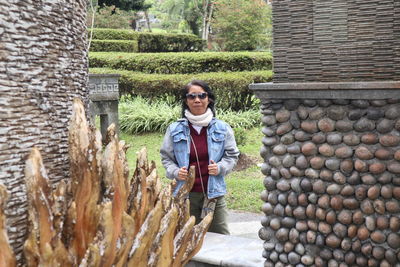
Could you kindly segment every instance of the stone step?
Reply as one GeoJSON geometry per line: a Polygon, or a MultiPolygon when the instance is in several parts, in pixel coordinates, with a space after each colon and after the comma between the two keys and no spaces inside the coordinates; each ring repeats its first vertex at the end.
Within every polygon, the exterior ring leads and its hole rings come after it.
{"type": "Polygon", "coordinates": [[[202,248],[200,250],[185,267],[209,267],[218,266],[241,267],[259,267],[264,266],[265,259],[262,257],[263,245],[263,241],[260,239],[249,238],[238,236],[220,234],[208,232],[205,236],[202,248]]]}

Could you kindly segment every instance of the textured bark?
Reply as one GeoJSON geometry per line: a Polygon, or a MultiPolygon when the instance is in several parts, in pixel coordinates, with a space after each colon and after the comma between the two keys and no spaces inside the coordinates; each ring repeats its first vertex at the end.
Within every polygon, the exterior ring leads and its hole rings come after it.
{"type": "Polygon", "coordinates": [[[5,188],[1,183],[0,185],[0,267],[11,267],[16,266],[16,263],[14,254],[9,244],[8,235],[7,237],[5,218],[4,213],[3,213],[6,201],[8,197],[8,196],[7,192],[5,188]]]}
{"type": "Polygon", "coordinates": [[[5,210],[9,240],[19,260],[22,259],[22,248],[27,232],[28,220],[26,189],[24,179],[25,160],[34,146],[39,148],[43,157],[43,163],[48,171],[49,179],[53,185],[69,177],[69,168],[68,145],[67,141],[68,133],[66,126],[72,111],[71,100],[77,96],[85,99],[87,95],[87,87],[86,14],[86,0],[65,1],[57,0],[51,1],[19,0],[0,0],[0,118],[1,122],[0,133],[0,183],[5,185],[10,196],[5,210]]]}

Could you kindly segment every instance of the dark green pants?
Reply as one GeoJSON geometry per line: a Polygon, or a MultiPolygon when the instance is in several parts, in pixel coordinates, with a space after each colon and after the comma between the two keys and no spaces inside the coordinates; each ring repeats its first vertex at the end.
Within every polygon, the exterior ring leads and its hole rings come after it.
{"type": "MultiPolygon", "coordinates": [[[[225,200],[223,196],[217,198],[217,201],[214,213],[213,220],[208,231],[223,234],[228,235],[230,234],[227,221],[228,217],[227,206],[225,200]]],[[[200,216],[201,214],[204,198],[203,193],[197,192],[189,192],[190,208],[190,214],[196,218],[196,224],[198,224],[201,220],[200,216]]]]}

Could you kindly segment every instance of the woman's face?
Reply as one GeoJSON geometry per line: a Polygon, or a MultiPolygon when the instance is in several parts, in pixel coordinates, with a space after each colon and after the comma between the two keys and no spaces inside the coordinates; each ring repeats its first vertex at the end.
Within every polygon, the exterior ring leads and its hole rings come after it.
{"type": "Polygon", "coordinates": [[[207,95],[203,100],[199,95],[199,94],[206,93],[204,89],[201,87],[196,85],[192,85],[189,89],[188,91],[188,95],[190,95],[186,97],[186,103],[189,108],[190,112],[194,115],[201,115],[205,113],[207,109],[209,103],[209,99],[207,95]],[[194,98],[192,97],[195,96],[194,98]]]}

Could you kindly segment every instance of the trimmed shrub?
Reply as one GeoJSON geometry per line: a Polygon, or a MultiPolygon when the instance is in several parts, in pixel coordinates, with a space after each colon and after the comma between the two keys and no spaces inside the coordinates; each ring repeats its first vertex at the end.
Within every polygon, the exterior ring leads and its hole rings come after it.
{"type": "Polygon", "coordinates": [[[159,33],[141,33],[139,36],[139,52],[183,52],[185,51],[190,52],[194,52],[203,51],[205,45],[205,41],[199,38],[198,36],[190,34],[181,34],[159,33]]]}
{"type": "Polygon", "coordinates": [[[261,70],[271,70],[272,54],[268,52],[213,52],[191,53],[186,52],[176,53],[159,53],[143,54],[121,53],[104,53],[94,52],[89,54],[90,67],[96,68],[107,68],[120,69],[147,73],[174,74],[180,73],[184,74],[210,72],[229,72],[261,70]]]}
{"type": "MultiPolygon", "coordinates": [[[[206,43],[200,38],[192,34],[182,34],[160,33],[137,32],[133,30],[121,29],[99,29],[95,28],[88,31],[90,37],[90,31],[93,31],[92,42],[95,40],[133,40],[137,42],[138,52],[181,52],[185,51],[189,52],[196,51],[202,51],[206,43]]],[[[104,50],[95,50],[99,52],[104,50]]]]}
{"type": "MultiPolygon", "coordinates": [[[[159,132],[164,133],[169,125],[181,117],[181,106],[177,103],[172,104],[162,100],[150,101],[141,97],[137,97],[133,98],[129,97],[122,97],[119,106],[119,114],[120,129],[125,132],[133,134],[148,132],[159,132]]],[[[238,143],[243,142],[245,138],[244,129],[249,129],[260,125],[261,121],[259,108],[236,112],[229,110],[220,110],[217,106],[217,118],[218,118],[226,122],[235,130],[235,134],[238,143]],[[241,132],[243,135],[239,136],[241,132]]]]}
{"type": "Polygon", "coordinates": [[[129,52],[133,53],[138,52],[138,45],[137,41],[131,40],[92,40],[91,42],[90,51],[115,52],[129,52]]]}
{"type": "Polygon", "coordinates": [[[256,100],[252,92],[248,88],[249,84],[267,82],[271,81],[272,77],[272,71],[268,70],[264,71],[240,72],[220,72],[193,74],[176,74],[172,75],[160,74],[146,74],[138,72],[101,68],[92,68],[89,72],[100,74],[104,73],[113,74],[120,74],[119,84],[120,94],[130,94],[134,96],[140,96],[151,99],[159,99],[168,96],[173,96],[178,102],[180,89],[182,88],[193,79],[198,79],[206,81],[211,87],[216,94],[217,104],[220,109],[245,110],[253,106],[256,100]]]}
{"type": "Polygon", "coordinates": [[[125,29],[113,29],[99,28],[95,28],[93,29],[88,29],[89,35],[90,37],[90,32],[93,31],[92,39],[105,40],[138,40],[138,37],[140,33],[133,30],[125,29]]]}

